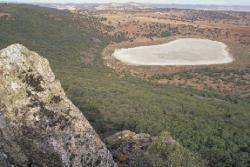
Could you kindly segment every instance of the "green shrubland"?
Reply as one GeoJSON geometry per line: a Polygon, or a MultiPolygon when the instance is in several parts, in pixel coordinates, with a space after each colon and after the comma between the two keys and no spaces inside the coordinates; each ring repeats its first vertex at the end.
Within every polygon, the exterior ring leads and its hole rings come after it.
{"type": "Polygon", "coordinates": [[[171,33],[169,31],[165,31],[161,33],[161,37],[167,37],[171,36],[171,33]]]}

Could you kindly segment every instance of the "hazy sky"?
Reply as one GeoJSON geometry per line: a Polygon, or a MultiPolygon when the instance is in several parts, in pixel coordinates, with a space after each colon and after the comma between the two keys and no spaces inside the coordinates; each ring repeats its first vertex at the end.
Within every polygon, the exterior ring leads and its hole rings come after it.
{"type": "Polygon", "coordinates": [[[26,2],[40,2],[49,3],[47,2],[54,3],[67,3],[71,2],[80,3],[88,2],[86,3],[92,2],[92,3],[96,2],[100,3],[107,2],[129,2],[134,1],[132,2],[137,2],[144,3],[142,2],[151,3],[166,3],[185,4],[211,4],[230,5],[250,5],[250,0],[0,0],[0,2],[21,2],[19,3],[26,2]]]}

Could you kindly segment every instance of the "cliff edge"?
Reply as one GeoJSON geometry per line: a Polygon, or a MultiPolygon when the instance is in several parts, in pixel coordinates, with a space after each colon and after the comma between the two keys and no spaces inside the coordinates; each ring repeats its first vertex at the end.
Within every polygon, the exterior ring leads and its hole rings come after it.
{"type": "Polygon", "coordinates": [[[70,167],[92,166],[96,167],[101,166],[109,167],[116,166],[110,153],[81,112],[72,103],[66,96],[58,80],[56,80],[47,60],[41,57],[36,53],[31,51],[19,44],[14,44],[0,51],[0,143],[0,166],[6,167],[13,166],[20,166],[24,167],[28,166],[41,167],[39,166],[54,167],[70,167]]]}

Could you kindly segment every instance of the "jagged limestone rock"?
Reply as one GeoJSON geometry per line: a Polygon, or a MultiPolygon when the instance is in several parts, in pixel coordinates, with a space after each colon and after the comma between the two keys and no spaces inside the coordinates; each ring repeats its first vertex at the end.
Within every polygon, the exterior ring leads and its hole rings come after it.
{"type": "Polygon", "coordinates": [[[14,44],[0,51],[0,143],[0,165],[8,167],[12,165],[24,167],[28,166],[39,167],[78,167],[93,166],[108,167],[115,166],[112,156],[106,147],[99,138],[89,123],[78,109],[72,103],[66,96],[58,80],[56,80],[47,60],[41,57],[36,53],[31,51],[19,44],[14,44]]]}

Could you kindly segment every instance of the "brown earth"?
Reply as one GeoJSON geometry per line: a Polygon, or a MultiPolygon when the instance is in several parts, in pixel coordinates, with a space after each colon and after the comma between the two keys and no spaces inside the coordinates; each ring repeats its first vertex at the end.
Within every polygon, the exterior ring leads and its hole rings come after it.
{"type": "Polygon", "coordinates": [[[181,86],[191,86],[200,89],[210,89],[224,93],[243,95],[250,95],[250,89],[248,85],[250,79],[247,75],[250,67],[250,12],[223,12],[187,10],[168,9],[164,10],[140,10],[130,11],[99,11],[93,14],[97,17],[106,18],[101,22],[105,25],[112,27],[112,31],[108,32],[102,32],[111,36],[119,34],[123,34],[122,42],[116,43],[112,43],[103,50],[103,60],[105,64],[120,74],[127,73],[149,78],[150,77],[157,78],[156,84],[171,84],[181,86]],[[115,49],[149,45],[165,43],[178,38],[187,38],[205,38],[220,41],[228,45],[230,52],[235,60],[233,63],[222,65],[198,66],[139,66],[127,65],[115,59],[112,55],[115,49]],[[219,71],[220,75],[215,77],[211,74],[203,73],[198,71],[219,71]],[[168,32],[172,35],[162,39],[162,32],[168,32]],[[180,74],[184,74],[189,73],[188,77],[184,77],[178,78],[180,74]],[[165,76],[170,74],[171,78],[167,77],[165,76]],[[229,79],[232,72],[232,76],[230,80],[229,79]]]}

